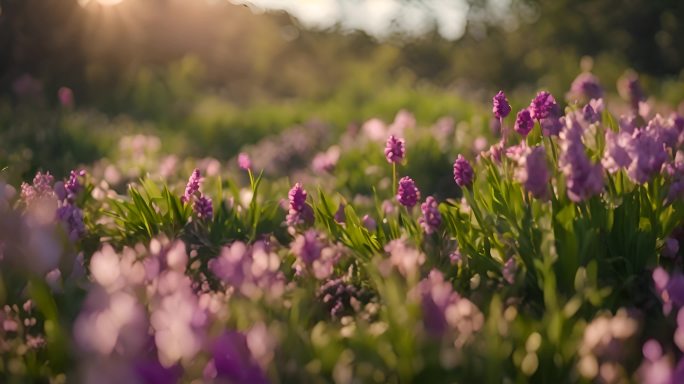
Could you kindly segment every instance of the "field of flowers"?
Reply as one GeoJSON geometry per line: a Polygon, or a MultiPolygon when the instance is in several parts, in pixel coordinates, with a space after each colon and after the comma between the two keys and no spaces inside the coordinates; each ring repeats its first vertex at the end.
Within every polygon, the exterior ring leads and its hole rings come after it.
{"type": "Polygon", "coordinates": [[[675,383],[684,382],[684,277],[680,244],[684,239],[684,119],[670,107],[645,98],[636,77],[625,78],[619,91],[625,100],[608,97],[595,76],[583,72],[561,98],[540,90],[528,105],[521,99],[512,107],[503,91],[493,96],[492,115],[459,122],[445,116],[430,127],[419,126],[410,111],[400,110],[391,124],[374,118],[343,134],[332,147],[314,149],[326,127],[298,127],[249,147],[228,164],[212,158],[194,159],[162,154],[160,138],[143,134],[121,138],[118,154],[63,175],[51,175],[48,164],[29,182],[14,186],[0,182],[0,382],[169,383],[339,383],[622,382],[675,383]],[[492,129],[479,129],[490,119],[492,129]]]}

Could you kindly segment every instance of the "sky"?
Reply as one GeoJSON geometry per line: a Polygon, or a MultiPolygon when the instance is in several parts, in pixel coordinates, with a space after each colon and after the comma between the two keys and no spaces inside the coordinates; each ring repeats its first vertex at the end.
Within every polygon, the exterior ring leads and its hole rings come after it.
{"type": "Polygon", "coordinates": [[[435,24],[439,33],[445,38],[454,40],[460,38],[465,31],[468,6],[465,0],[423,0],[419,2],[407,2],[399,0],[230,0],[234,3],[245,4],[264,10],[273,9],[286,11],[295,17],[306,27],[324,29],[331,27],[339,23],[340,27],[344,30],[361,30],[378,37],[383,37],[396,32],[417,35],[430,30],[435,24]]]}

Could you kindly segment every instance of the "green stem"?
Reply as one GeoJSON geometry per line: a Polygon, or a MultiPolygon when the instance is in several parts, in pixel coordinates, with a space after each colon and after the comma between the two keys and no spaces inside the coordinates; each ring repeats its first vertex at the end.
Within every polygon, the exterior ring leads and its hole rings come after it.
{"type": "Polygon", "coordinates": [[[397,192],[397,184],[396,167],[396,163],[393,162],[392,165],[392,178],[393,192],[393,196],[396,196],[397,192]]]}

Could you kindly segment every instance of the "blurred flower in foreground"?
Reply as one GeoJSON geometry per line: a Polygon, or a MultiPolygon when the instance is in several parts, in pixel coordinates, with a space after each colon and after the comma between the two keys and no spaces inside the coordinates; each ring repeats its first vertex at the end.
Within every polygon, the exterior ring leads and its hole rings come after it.
{"type": "Polygon", "coordinates": [[[627,374],[621,364],[625,358],[628,351],[627,344],[636,333],[638,329],[638,324],[636,320],[629,316],[625,309],[621,309],[613,316],[606,314],[600,315],[587,325],[578,352],[580,357],[577,366],[578,370],[583,377],[590,380],[597,378],[603,382],[616,382],[627,374]]]}
{"type": "Polygon", "coordinates": [[[212,358],[208,363],[204,370],[204,379],[213,382],[243,383],[258,384],[264,384],[269,382],[261,368],[256,362],[248,345],[248,340],[244,333],[233,331],[227,331],[214,340],[211,349],[212,358]]]}

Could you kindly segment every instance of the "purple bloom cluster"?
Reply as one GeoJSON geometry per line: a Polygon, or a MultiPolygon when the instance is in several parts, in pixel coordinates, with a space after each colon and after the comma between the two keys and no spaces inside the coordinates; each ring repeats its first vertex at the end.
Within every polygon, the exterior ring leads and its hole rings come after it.
{"type": "Polygon", "coordinates": [[[245,170],[250,170],[252,167],[252,163],[250,158],[248,154],[244,152],[243,152],[238,155],[238,160],[237,158],[239,168],[245,170]]]}
{"type": "Polygon", "coordinates": [[[419,223],[423,228],[426,234],[430,235],[438,230],[442,222],[442,218],[438,208],[438,204],[433,196],[428,196],[425,201],[425,202],[421,204],[421,209],[422,215],[419,219],[419,223]]]}
{"type": "Polygon", "coordinates": [[[456,330],[458,336],[456,344],[461,345],[474,333],[480,330],[484,322],[484,316],[474,304],[467,299],[461,297],[453,289],[450,282],[446,281],[440,271],[433,269],[426,278],[421,281],[410,295],[419,301],[422,309],[424,327],[428,334],[434,337],[441,337],[450,329],[456,330]]]}
{"type": "Polygon", "coordinates": [[[524,109],[519,111],[516,117],[514,128],[516,132],[518,132],[521,136],[526,137],[533,128],[534,126],[534,122],[531,115],[529,109],[524,109]]]}
{"type": "Polygon", "coordinates": [[[386,142],[386,146],[384,151],[386,159],[390,163],[394,163],[401,162],[405,157],[405,140],[402,138],[398,138],[394,135],[390,135],[386,142]]]}
{"type": "Polygon", "coordinates": [[[306,202],[308,194],[303,188],[300,183],[296,183],[291,189],[288,194],[289,203],[288,214],[286,220],[287,224],[292,226],[306,223],[309,224],[313,222],[314,218],[312,209],[306,202]]]}
{"type": "Polygon", "coordinates": [[[561,133],[561,145],[562,153],[559,160],[559,166],[566,179],[567,195],[572,201],[579,202],[585,200],[594,195],[601,193],[604,187],[603,170],[600,164],[592,164],[585,151],[585,147],[582,141],[583,129],[573,115],[566,119],[567,126],[561,133]]]}
{"type": "Polygon", "coordinates": [[[199,191],[202,180],[199,168],[195,168],[192,173],[190,177],[186,186],[184,195],[180,198],[183,203],[186,203],[192,200],[193,196],[195,196],[199,191]]]}
{"type": "Polygon", "coordinates": [[[547,163],[546,154],[543,146],[536,146],[532,148],[525,148],[523,154],[517,157],[518,167],[515,172],[515,177],[533,197],[542,199],[547,197],[550,176],[547,163]]]}
{"type": "Polygon", "coordinates": [[[199,219],[210,221],[213,216],[213,207],[211,198],[201,193],[200,188],[202,181],[200,170],[196,167],[191,175],[186,186],[185,192],[181,199],[182,203],[192,203],[193,212],[196,214],[199,219]]]}
{"type": "Polygon", "coordinates": [[[250,246],[242,242],[237,241],[229,246],[223,247],[219,256],[211,260],[208,265],[210,270],[228,287],[248,298],[255,299],[265,296],[270,297],[277,297],[285,290],[284,277],[280,270],[280,257],[269,249],[265,243],[257,242],[250,246]]]}
{"type": "Polygon", "coordinates": [[[454,179],[456,183],[459,187],[468,187],[473,184],[474,174],[474,170],[470,164],[460,153],[454,163],[453,168],[454,179]]]}
{"type": "Polygon", "coordinates": [[[253,356],[249,348],[247,336],[243,333],[235,331],[226,331],[215,339],[211,348],[211,358],[204,370],[204,379],[211,382],[247,383],[254,384],[268,384],[269,382],[264,372],[253,356]]]}
{"type": "Polygon", "coordinates": [[[493,98],[493,106],[492,110],[494,115],[496,119],[502,119],[508,116],[511,111],[511,107],[503,91],[501,89],[493,98]]]}
{"type": "Polygon", "coordinates": [[[397,199],[400,204],[408,208],[415,206],[420,199],[420,192],[415,183],[410,177],[406,176],[399,180],[397,194],[397,199]]]}
{"type": "Polygon", "coordinates": [[[26,205],[30,205],[34,201],[39,198],[52,197],[54,196],[54,192],[53,188],[54,178],[49,172],[44,173],[38,172],[33,179],[33,184],[22,183],[21,188],[21,198],[26,205]]]}
{"type": "Polygon", "coordinates": [[[573,82],[572,82],[570,90],[567,96],[568,100],[577,99],[582,99],[586,101],[589,100],[602,98],[604,93],[597,77],[591,73],[587,72],[583,72],[577,76],[573,82]]]}
{"type": "Polygon", "coordinates": [[[529,109],[530,114],[532,119],[539,120],[546,118],[552,113],[555,108],[557,108],[557,104],[554,98],[550,93],[545,91],[540,91],[536,96],[531,102],[529,109]]]}
{"type": "Polygon", "coordinates": [[[318,289],[317,296],[324,304],[333,319],[340,319],[344,316],[351,315],[357,312],[361,309],[361,304],[370,297],[370,292],[362,288],[356,286],[348,282],[343,278],[335,278],[327,281],[318,289]]]}

